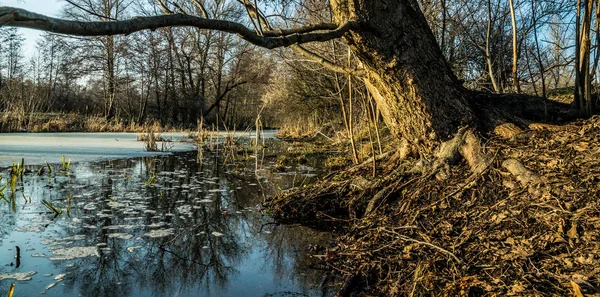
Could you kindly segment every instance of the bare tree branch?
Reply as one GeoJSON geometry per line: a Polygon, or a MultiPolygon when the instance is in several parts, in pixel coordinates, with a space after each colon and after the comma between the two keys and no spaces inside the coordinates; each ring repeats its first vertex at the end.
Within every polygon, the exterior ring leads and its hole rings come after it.
{"type": "Polygon", "coordinates": [[[172,5],[178,9],[181,14],[183,14],[187,15],[188,13],[180,6],[175,2],[172,2],[172,5]]]}
{"type": "MultiPolygon", "coordinates": [[[[254,5],[248,0],[237,0],[244,5],[254,26],[255,26],[253,19],[256,19],[260,27],[260,33],[262,36],[266,36],[263,31],[261,24],[266,28],[271,36],[279,36],[279,37],[297,34],[307,34],[311,32],[323,30],[328,30],[331,26],[335,27],[335,24],[319,24],[296,28],[274,30],[262,12],[256,7],[256,0],[254,0],[254,5]]],[[[297,44],[295,44],[289,46],[289,47],[309,60],[319,64],[332,71],[349,75],[362,76],[363,74],[361,70],[352,69],[341,66],[333,62],[314,52],[310,51],[303,47],[297,44]]]]}
{"type": "Polygon", "coordinates": [[[173,14],[173,11],[169,9],[167,5],[161,0],[157,0],[157,1],[163,10],[164,13],[167,14],[173,14]]]}
{"type": "Polygon", "coordinates": [[[263,32],[263,35],[268,37],[275,36],[284,36],[294,34],[302,34],[317,31],[335,30],[337,27],[337,25],[330,23],[322,23],[318,24],[314,24],[296,28],[278,29],[263,32]]]}
{"type": "Polygon", "coordinates": [[[201,0],[193,0],[193,1],[201,12],[202,12],[204,18],[209,18],[208,12],[207,11],[204,6],[200,1],[201,0]]]}
{"type": "Polygon", "coordinates": [[[79,5],[78,5],[70,0],[64,0],[67,2],[77,8],[91,15],[104,19],[116,21],[118,19],[112,18],[113,17],[98,14],[79,5]]]}
{"type": "Polygon", "coordinates": [[[334,72],[352,75],[359,76],[359,77],[364,75],[363,71],[359,69],[352,69],[341,66],[299,45],[292,45],[288,47],[310,60],[317,63],[334,72]]]}
{"type": "Polygon", "coordinates": [[[268,37],[258,35],[254,31],[239,23],[224,20],[210,19],[187,15],[178,14],[144,17],[135,17],[128,20],[100,22],[88,22],[72,21],[55,18],[12,7],[0,6],[0,26],[10,26],[34,29],[69,35],[92,36],[127,34],[148,29],[153,30],[164,27],[190,26],[202,29],[216,30],[236,34],[241,38],[253,44],[270,49],[311,42],[320,42],[338,38],[347,32],[357,27],[357,22],[351,21],[340,25],[333,30],[268,37]]]}
{"type": "MultiPolygon", "coordinates": [[[[259,32],[260,30],[261,35],[263,35],[263,22],[268,30],[269,28],[270,30],[270,26],[268,22],[261,13],[258,9],[258,7],[257,0],[254,0],[254,9],[256,13],[258,16],[259,32]]],[[[245,0],[247,1],[249,0],[245,0]]]]}
{"type": "Polygon", "coordinates": [[[242,3],[246,11],[250,18],[250,20],[257,33],[261,33],[260,35],[262,35],[262,32],[260,31],[258,26],[256,24],[254,20],[255,18],[252,12],[249,8],[245,3],[242,3]]]}
{"type": "Polygon", "coordinates": [[[249,81],[239,81],[241,82],[237,82],[230,86],[229,85],[230,82],[228,82],[226,87],[224,91],[220,94],[216,100],[208,109],[203,112],[204,117],[208,116],[213,109],[220,104],[222,100],[229,92],[242,85],[249,83],[249,81]]]}

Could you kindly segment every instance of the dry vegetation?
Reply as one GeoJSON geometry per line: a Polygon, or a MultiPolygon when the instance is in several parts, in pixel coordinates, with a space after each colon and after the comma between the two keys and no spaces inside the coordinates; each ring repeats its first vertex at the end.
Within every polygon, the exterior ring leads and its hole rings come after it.
{"type": "Polygon", "coordinates": [[[155,131],[177,131],[186,130],[181,127],[162,126],[157,122],[142,125],[134,123],[128,124],[119,120],[108,121],[105,117],[97,116],[88,116],[73,114],[55,114],[51,113],[43,114],[34,114],[26,118],[12,115],[8,113],[0,114],[0,132],[146,132],[150,130],[155,131]]]}
{"type": "Polygon", "coordinates": [[[323,266],[335,271],[347,280],[339,295],[346,295],[353,291],[387,296],[458,295],[480,296],[484,295],[497,296],[597,296],[600,292],[599,272],[600,238],[600,150],[596,145],[600,140],[600,116],[562,126],[534,124],[526,131],[508,140],[490,139],[483,148],[494,160],[482,174],[472,175],[466,163],[444,169],[447,176],[411,171],[417,160],[399,162],[394,156],[380,163],[378,178],[368,178],[371,168],[367,163],[349,168],[337,175],[330,175],[314,186],[293,190],[270,202],[277,217],[285,221],[298,220],[318,228],[336,229],[341,235],[336,244],[317,256],[323,259],[323,266]],[[515,173],[508,160],[519,160],[526,168],[525,175],[515,173]]]}

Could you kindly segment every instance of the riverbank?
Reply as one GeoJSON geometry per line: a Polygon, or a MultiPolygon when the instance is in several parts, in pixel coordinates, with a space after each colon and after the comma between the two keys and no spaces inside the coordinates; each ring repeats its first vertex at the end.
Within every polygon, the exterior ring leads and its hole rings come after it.
{"type": "Polygon", "coordinates": [[[413,170],[425,160],[408,159],[402,160],[392,153],[377,160],[377,177],[372,177],[372,164],[367,162],[327,176],[313,186],[294,189],[269,201],[275,215],[282,222],[299,222],[320,229],[336,230],[339,235],[337,242],[317,257],[321,259],[323,265],[347,280],[338,296],[362,295],[401,296],[441,295],[446,296],[558,296],[595,294],[599,291],[600,217],[600,164],[599,154],[600,116],[583,121],[577,121],[562,125],[532,124],[529,129],[506,139],[494,137],[485,141],[482,150],[492,161],[479,174],[473,174],[465,162],[434,172],[413,170]]]}

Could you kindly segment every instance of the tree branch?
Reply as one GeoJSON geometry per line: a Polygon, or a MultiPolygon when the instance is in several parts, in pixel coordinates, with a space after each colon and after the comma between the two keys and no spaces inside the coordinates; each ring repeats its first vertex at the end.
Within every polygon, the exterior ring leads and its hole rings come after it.
{"type": "Polygon", "coordinates": [[[180,6],[175,2],[172,2],[172,5],[179,10],[181,14],[187,15],[188,13],[180,6]]]}
{"type": "Polygon", "coordinates": [[[247,13],[250,18],[250,20],[257,33],[261,33],[262,36],[262,34],[258,29],[258,27],[255,22],[254,19],[253,15],[251,11],[248,7],[248,6],[243,3],[242,5],[243,5],[247,13]]]}
{"type": "Polygon", "coordinates": [[[263,32],[263,35],[271,37],[278,36],[284,36],[294,34],[301,34],[308,33],[316,31],[320,31],[335,30],[337,27],[337,25],[330,23],[320,23],[318,24],[308,25],[303,27],[283,29],[270,30],[263,32]]]}
{"type": "Polygon", "coordinates": [[[223,93],[222,93],[217,97],[216,102],[213,103],[208,109],[203,112],[203,117],[207,117],[210,112],[218,105],[219,105],[221,101],[229,92],[238,87],[245,84],[249,83],[249,81],[239,81],[241,82],[237,82],[230,86],[227,86],[223,93]]]}
{"type": "Polygon", "coordinates": [[[165,3],[161,0],[157,0],[157,1],[163,10],[164,13],[167,14],[173,14],[173,11],[168,8],[165,3]]]}
{"type": "Polygon", "coordinates": [[[89,14],[101,18],[99,19],[115,20],[117,20],[116,19],[109,16],[106,16],[98,14],[79,5],[78,5],[70,0],[64,0],[67,2],[77,8],[89,14]]]}
{"type": "Polygon", "coordinates": [[[207,11],[202,3],[198,0],[193,0],[193,1],[196,5],[198,9],[202,12],[204,18],[209,18],[208,12],[207,11]]]}
{"type": "MultiPolygon", "coordinates": [[[[256,0],[254,5],[247,0],[237,0],[245,6],[251,19],[256,18],[259,24],[263,24],[268,31],[273,36],[277,36],[281,37],[298,34],[307,34],[315,31],[324,30],[331,27],[334,30],[338,27],[334,24],[319,24],[296,28],[275,30],[271,26],[266,18],[256,6],[256,0]]],[[[288,46],[293,50],[312,61],[317,63],[332,71],[346,74],[360,76],[362,75],[362,71],[346,68],[328,60],[315,52],[310,51],[299,45],[296,44],[288,46]]],[[[264,32],[262,32],[262,27],[260,27],[261,35],[265,36],[264,32]]]]}
{"type": "Polygon", "coordinates": [[[270,49],[311,42],[320,42],[338,38],[347,32],[357,27],[358,23],[353,21],[342,24],[333,30],[321,32],[313,32],[270,37],[257,35],[254,31],[239,23],[230,21],[204,18],[189,15],[177,14],[143,17],[135,17],[128,20],[100,22],[85,22],[64,20],[35,13],[23,9],[1,6],[0,11],[0,26],[10,26],[34,29],[69,35],[92,36],[127,34],[148,29],[153,30],[165,27],[190,26],[202,29],[216,30],[236,34],[241,38],[255,45],[270,49]]]}
{"type": "Polygon", "coordinates": [[[357,76],[363,76],[364,74],[362,70],[358,69],[352,69],[344,67],[332,62],[325,58],[299,45],[292,45],[288,47],[310,60],[321,65],[330,70],[339,73],[347,74],[357,76]]]}

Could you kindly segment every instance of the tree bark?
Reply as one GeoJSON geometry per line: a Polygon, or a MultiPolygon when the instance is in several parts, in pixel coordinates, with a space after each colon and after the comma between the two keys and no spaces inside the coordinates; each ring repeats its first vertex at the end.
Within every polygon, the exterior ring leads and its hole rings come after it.
{"type": "Polygon", "coordinates": [[[448,140],[462,126],[474,126],[476,117],[468,100],[469,94],[462,86],[445,60],[433,34],[420,10],[415,0],[395,1],[341,0],[331,0],[335,22],[342,23],[352,20],[358,20],[360,27],[344,35],[344,39],[365,68],[365,77],[364,82],[379,106],[384,120],[393,134],[398,137],[406,139],[420,153],[431,154],[436,146],[442,141],[448,140]]]}
{"type": "Polygon", "coordinates": [[[594,1],[590,0],[584,0],[583,3],[584,14],[581,27],[580,55],[579,56],[581,60],[579,65],[580,77],[581,81],[580,82],[583,100],[580,109],[580,115],[585,116],[590,116],[592,112],[591,110],[592,92],[592,86],[590,70],[591,42],[590,36],[591,26],[591,19],[593,12],[593,7],[594,1]]]}
{"type": "Polygon", "coordinates": [[[581,59],[580,54],[581,50],[581,0],[577,0],[576,6],[576,10],[575,46],[575,83],[574,92],[575,104],[581,109],[584,104],[584,99],[582,95],[582,91],[580,65],[581,59]]]}

